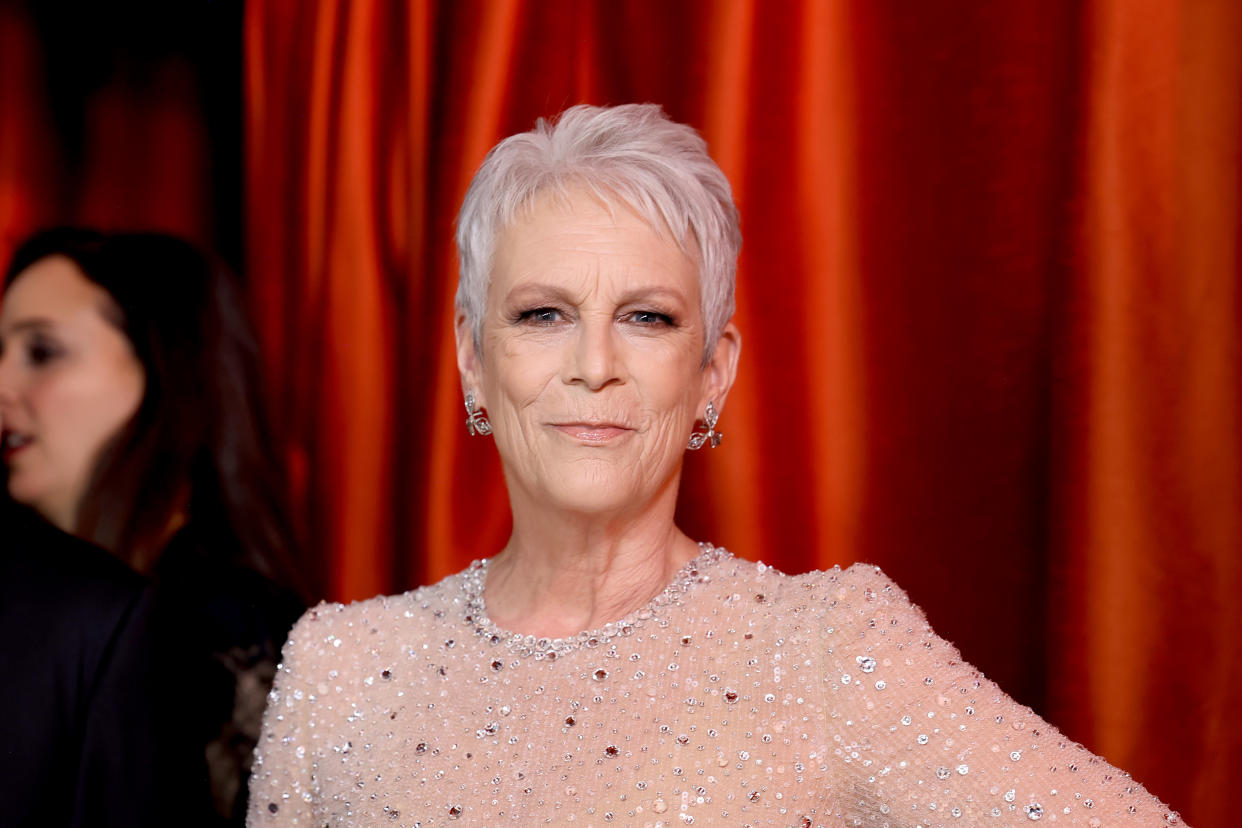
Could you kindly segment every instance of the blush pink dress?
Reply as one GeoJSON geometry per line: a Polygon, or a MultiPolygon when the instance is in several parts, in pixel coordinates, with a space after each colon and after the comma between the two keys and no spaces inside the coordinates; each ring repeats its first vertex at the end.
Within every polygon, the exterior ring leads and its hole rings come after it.
{"type": "Polygon", "coordinates": [[[1121,771],[1071,741],[962,661],[956,649],[932,631],[920,610],[874,566],[791,575],[708,546],[653,602],[622,621],[567,639],[537,639],[500,630],[488,620],[482,598],[486,561],[430,587],[344,606],[323,604],[303,617],[290,637],[270,700],[254,765],[248,823],[252,826],[630,825],[639,826],[1025,826],[1034,823],[1100,828],[1178,824],[1178,817],[1121,771]]]}

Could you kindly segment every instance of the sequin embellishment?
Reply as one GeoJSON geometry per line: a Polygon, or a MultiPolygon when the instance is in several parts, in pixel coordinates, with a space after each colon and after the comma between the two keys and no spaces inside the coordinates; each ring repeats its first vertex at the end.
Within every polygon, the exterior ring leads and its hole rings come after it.
{"type": "Polygon", "coordinates": [[[344,605],[322,605],[298,621],[283,655],[255,757],[248,823],[252,828],[486,825],[596,825],[855,826],[861,828],[1042,824],[1127,828],[1179,822],[1174,813],[1122,773],[1064,737],[971,668],[952,645],[936,636],[919,610],[876,568],[859,566],[791,577],[707,545],[653,601],[620,621],[564,639],[519,635],[490,623],[482,597],[486,563],[407,594],[344,605]]]}
{"type": "MultiPolygon", "coordinates": [[[[581,632],[576,636],[550,639],[512,633],[496,626],[487,615],[483,593],[489,559],[475,561],[462,575],[461,587],[465,597],[466,619],[479,637],[489,641],[502,643],[519,656],[539,659],[560,657],[584,647],[593,649],[610,643],[619,636],[629,636],[660,613],[664,607],[680,605],[684,597],[701,578],[700,570],[732,556],[726,549],[700,542],[700,554],[686,564],[668,586],[645,606],[620,621],[607,623],[603,628],[581,632]]],[[[592,675],[601,682],[609,674],[601,668],[592,675]]]]}

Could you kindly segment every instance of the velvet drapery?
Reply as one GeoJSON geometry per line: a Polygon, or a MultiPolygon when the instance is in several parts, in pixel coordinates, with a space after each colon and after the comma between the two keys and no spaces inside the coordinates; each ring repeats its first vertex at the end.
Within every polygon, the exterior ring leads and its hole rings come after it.
{"type": "MultiPolygon", "coordinates": [[[[172,233],[214,249],[234,247],[220,236],[213,205],[219,193],[230,191],[213,156],[214,108],[206,104],[200,66],[189,58],[179,18],[165,25],[141,16],[143,9],[58,9],[0,0],[0,262],[7,262],[14,246],[33,231],[53,225],[74,224],[110,229],[157,230],[172,233]]],[[[192,21],[201,27],[207,16],[201,13],[192,21]]]]}
{"type": "Polygon", "coordinates": [[[467,438],[452,346],[453,218],[471,175],[492,143],[576,102],[652,101],[701,130],[734,186],[745,232],[736,317],[745,339],[740,379],[722,415],[723,447],[688,457],[680,518],[690,533],[792,572],[864,560],[884,566],[971,661],[1078,740],[1127,769],[1196,825],[1229,825],[1228,768],[1241,757],[1239,649],[1242,527],[1242,297],[1239,292],[1242,5],[1168,0],[926,4],[878,2],[477,2],[255,0],[246,7],[247,227],[249,273],[305,517],[328,573],[332,598],[353,599],[430,582],[503,545],[508,507],[492,444],[467,438]]]}

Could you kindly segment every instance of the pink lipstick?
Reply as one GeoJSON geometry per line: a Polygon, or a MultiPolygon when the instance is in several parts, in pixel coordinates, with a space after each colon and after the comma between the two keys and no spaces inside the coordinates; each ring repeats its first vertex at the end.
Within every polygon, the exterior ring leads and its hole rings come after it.
{"type": "Polygon", "coordinates": [[[611,424],[575,423],[561,423],[552,425],[555,429],[580,442],[589,444],[600,445],[610,442],[630,432],[630,429],[611,424]]]}

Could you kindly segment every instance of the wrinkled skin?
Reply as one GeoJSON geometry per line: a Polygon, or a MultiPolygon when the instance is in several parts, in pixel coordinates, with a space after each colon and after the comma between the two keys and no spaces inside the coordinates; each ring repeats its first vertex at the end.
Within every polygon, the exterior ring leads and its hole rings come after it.
{"type": "Polygon", "coordinates": [[[497,247],[482,328],[481,353],[476,353],[463,320],[459,320],[459,358],[464,382],[490,416],[514,508],[559,509],[604,517],[643,512],[675,490],[688,438],[710,399],[721,409],[736,369],[739,336],[731,324],[706,367],[701,362],[704,332],[697,265],[673,242],[623,206],[610,209],[588,194],[577,190],[566,202],[542,196],[501,235],[497,247]]]}
{"type": "Polygon", "coordinates": [[[736,372],[741,336],[730,322],[706,364],[702,361],[704,334],[697,265],[667,233],[662,235],[625,207],[607,208],[588,192],[571,190],[567,199],[538,196],[498,239],[478,349],[464,316],[457,319],[458,358],[463,384],[489,416],[505,474],[513,517],[513,534],[489,567],[485,596],[491,619],[505,628],[541,635],[568,635],[620,618],[665,587],[678,569],[698,553],[698,546],[675,526],[673,518],[687,441],[710,399],[721,410],[736,372]]]}

